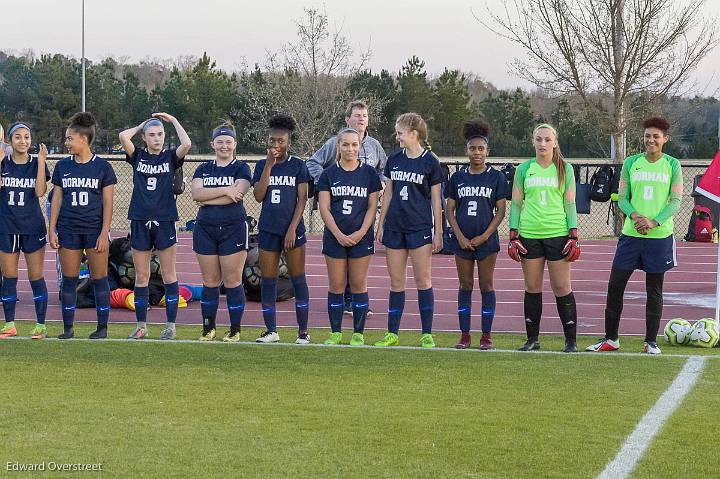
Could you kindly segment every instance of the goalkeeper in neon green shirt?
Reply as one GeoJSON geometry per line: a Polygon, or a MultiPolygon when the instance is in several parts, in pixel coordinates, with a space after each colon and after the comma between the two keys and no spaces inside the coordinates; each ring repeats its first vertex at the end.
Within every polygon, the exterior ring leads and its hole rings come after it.
{"type": "Polygon", "coordinates": [[[619,326],[623,305],[625,288],[634,270],[640,269],[646,272],[646,332],[643,352],[650,354],[661,354],[656,342],[663,307],[663,292],[664,274],[676,265],[676,251],[673,233],[673,216],[680,207],[683,189],[681,162],[661,151],[669,139],[668,132],[671,126],[664,118],[654,117],[643,121],[645,152],[624,159],[618,193],[619,197],[618,205],[626,216],[623,229],[617,245],[609,280],[605,314],[605,337],[587,348],[588,351],[605,352],[619,349],[619,326]]]}
{"type": "Polygon", "coordinates": [[[510,217],[510,240],[507,252],[511,258],[522,263],[525,287],[524,311],[527,341],[519,350],[527,351],[540,349],[539,334],[542,304],[543,276],[546,262],[552,288],[565,337],[565,352],[577,352],[576,340],[577,318],[576,304],[571,285],[570,263],[580,258],[580,250],[578,242],[574,171],[571,165],[564,161],[559,145],[555,128],[544,123],[534,128],[533,143],[537,156],[525,162],[517,168],[514,179],[510,217]]]}

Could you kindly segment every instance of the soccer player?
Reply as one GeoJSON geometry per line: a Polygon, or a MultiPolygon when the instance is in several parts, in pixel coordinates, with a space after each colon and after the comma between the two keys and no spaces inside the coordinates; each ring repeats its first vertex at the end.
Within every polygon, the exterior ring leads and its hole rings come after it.
{"type": "Polygon", "coordinates": [[[683,178],[680,162],[662,151],[669,138],[670,125],[665,118],[653,117],[643,121],[645,152],[624,159],[621,174],[618,205],[626,216],[621,236],[618,241],[609,279],[605,313],[605,337],[587,348],[588,351],[602,352],[618,350],[620,346],[618,330],[623,306],[625,288],[634,270],[639,269],[646,272],[646,331],[643,352],[660,355],[661,351],[656,342],[663,306],[663,286],[665,273],[677,264],[673,228],[673,216],[680,207],[683,190],[683,178]]]}
{"type": "Polygon", "coordinates": [[[173,187],[175,170],[183,164],[185,156],[191,148],[191,141],[185,130],[176,118],[166,113],[157,113],[139,125],[121,132],[118,137],[126,153],[126,160],[133,168],[133,190],[128,215],[131,225],[130,237],[135,273],[134,299],[137,327],[128,339],[144,339],[148,333],[146,320],[149,297],[150,261],[153,249],[157,252],[165,290],[166,326],[160,335],[160,340],[173,340],[176,336],[175,324],[179,298],[176,270],[176,233],[175,222],[179,219],[173,187]],[[165,132],[163,121],[173,124],[181,144],[175,149],[165,149],[165,132]],[[136,148],[131,138],[140,132],[145,148],[136,148]]]}
{"type": "MultiPolygon", "coordinates": [[[[345,120],[347,127],[355,130],[359,133],[362,140],[358,154],[358,160],[370,166],[376,171],[380,178],[384,189],[385,178],[383,173],[387,158],[386,154],[379,141],[369,135],[367,131],[370,119],[368,105],[364,101],[354,100],[348,104],[345,114],[345,120]]],[[[337,164],[337,136],[333,136],[307,160],[307,167],[316,184],[323,170],[337,164]]],[[[344,305],[344,314],[352,315],[352,296],[349,277],[345,288],[344,305]]],[[[373,316],[372,310],[368,309],[367,317],[373,316]]],[[[380,190],[381,197],[384,190],[380,190]]]]}
{"type": "Polygon", "coordinates": [[[308,184],[312,179],[308,171],[305,161],[288,153],[293,133],[297,127],[295,120],[287,114],[277,114],[269,120],[269,132],[267,156],[256,165],[253,176],[254,196],[257,201],[262,203],[258,227],[259,231],[259,260],[262,277],[261,284],[261,297],[263,317],[267,329],[255,341],[265,343],[280,341],[276,325],[276,302],[278,269],[281,253],[285,251],[288,268],[295,293],[295,305],[298,328],[297,344],[307,344],[311,341],[307,331],[309,300],[309,293],[305,275],[305,247],[306,239],[303,215],[307,201],[308,184]]]}
{"type": "Polygon", "coordinates": [[[109,235],[113,206],[113,192],[117,179],[110,164],[93,153],[91,148],[96,132],[96,122],[93,114],[83,112],[74,114],[65,133],[65,145],[71,156],[58,161],[52,174],[53,192],[48,232],[50,246],[59,250],[62,275],[61,302],[64,331],[57,339],[70,339],[74,337],[73,323],[77,296],[77,284],[83,249],[87,254],[97,312],[97,329],[90,334],[90,339],[106,339],[110,307],[109,302],[109,286],[107,278],[109,235]]]}
{"type": "Polygon", "coordinates": [[[489,130],[487,123],[478,120],[465,122],[463,130],[470,165],[462,167],[450,179],[447,194],[447,217],[453,232],[449,239],[450,246],[454,253],[460,287],[458,293],[458,309],[461,337],[455,348],[462,349],[470,348],[471,340],[470,334],[474,267],[477,262],[479,284],[482,300],[482,310],[480,349],[488,350],[493,348],[491,332],[496,302],[493,280],[497,254],[500,249],[497,228],[504,218],[506,207],[507,185],[504,175],[485,163],[489,150],[488,134],[489,130]]]}
{"type": "Polygon", "coordinates": [[[226,122],[213,130],[211,146],[215,152],[215,159],[204,163],[196,169],[192,182],[192,197],[200,206],[193,234],[193,245],[201,270],[203,281],[201,297],[201,311],[203,319],[203,330],[199,340],[212,341],[216,335],[216,316],[219,298],[219,287],[222,280],[226,290],[226,296],[231,325],[230,330],[222,337],[225,342],[240,342],[240,328],[246,301],[242,278],[242,273],[247,255],[248,241],[248,228],[243,200],[250,187],[251,176],[249,167],[245,162],[235,159],[236,132],[232,124],[226,122]]]}
{"type": "Polygon", "coordinates": [[[430,348],[435,346],[432,334],[432,322],[434,310],[434,297],[431,279],[432,253],[442,250],[442,206],[441,191],[442,173],[439,160],[429,149],[427,124],[419,114],[407,113],[399,116],[395,125],[396,137],[402,149],[388,157],[385,169],[387,184],[375,239],[386,247],[386,260],[391,282],[388,313],[388,333],[375,346],[394,346],[399,344],[398,334],[405,301],[405,287],[408,255],[412,261],[414,278],[418,292],[418,300],[422,329],[420,341],[423,347],[430,348]]]}
{"type": "Polygon", "coordinates": [[[558,313],[563,327],[565,338],[564,352],[577,352],[576,340],[577,318],[576,305],[571,285],[570,263],[579,258],[580,250],[578,243],[574,172],[571,165],[564,161],[558,141],[557,132],[550,124],[540,124],[533,131],[533,143],[537,156],[525,162],[517,168],[514,179],[510,217],[510,239],[507,253],[514,260],[522,263],[525,286],[524,311],[527,340],[519,351],[540,350],[539,334],[542,306],[543,276],[546,262],[551,286],[555,296],[558,313]]]}
{"type": "Polygon", "coordinates": [[[354,331],[350,345],[364,345],[364,326],[368,308],[367,275],[371,258],[374,251],[374,238],[373,225],[377,209],[379,193],[382,187],[379,177],[372,167],[360,161],[358,157],[362,137],[358,131],[347,127],[337,134],[337,159],[335,164],[325,169],[318,180],[319,208],[325,224],[323,239],[323,251],[327,265],[329,282],[328,305],[331,333],[325,344],[336,345],[342,342],[342,321],[344,305],[344,290],[349,277],[352,296],[353,326],[354,331]]]}
{"type": "Polygon", "coordinates": [[[33,294],[37,322],[31,333],[32,339],[44,339],[47,335],[45,320],[48,294],[44,278],[44,260],[47,231],[39,200],[46,192],[50,175],[46,162],[48,152],[45,144],[40,144],[39,153],[35,158],[28,153],[32,142],[31,129],[26,123],[18,122],[8,128],[9,137],[12,147],[12,154],[5,154],[4,144],[0,143],[1,174],[0,189],[0,269],[4,278],[0,288],[6,324],[0,330],[0,338],[7,338],[18,335],[14,322],[17,294],[18,268],[20,252],[24,254],[30,284],[33,294]]]}

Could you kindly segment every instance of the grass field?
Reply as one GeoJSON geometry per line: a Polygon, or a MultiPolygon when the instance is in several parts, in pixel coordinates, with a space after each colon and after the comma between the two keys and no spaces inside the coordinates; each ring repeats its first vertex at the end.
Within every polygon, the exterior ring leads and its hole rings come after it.
{"type": "MultiPolygon", "coordinates": [[[[7,340],[0,344],[3,377],[2,398],[5,411],[1,435],[0,464],[6,477],[34,477],[29,473],[5,472],[6,462],[103,463],[103,477],[488,477],[595,477],[614,456],[627,435],[678,374],[686,358],[667,354],[663,357],[604,355],[517,354],[512,352],[426,351],[413,349],[335,348],[271,345],[137,342],[41,341],[7,340]]],[[[716,392],[720,375],[713,359],[682,408],[671,419],[632,477],[713,477],[714,471],[708,450],[715,443],[713,420],[720,405],[716,392]]],[[[499,348],[517,347],[522,340],[517,336],[497,336],[499,348]]],[[[178,327],[179,338],[196,338],[198,328],[178,327]]],[[[623,350],[639,351],[640,340],[623,338],[623,350]]],[[[119,338],[130,332],[130,325],[112,326],[111,335],[119,338]]],[[[438,346],[452,346],[455,334],[438,334],[438,346]]],[[[544,349],[561,349],[561,338],[546,338],[544,349]]],[[[417,333],[401,333],[404,344],[415,344],[417,333]]],[[[91,326],[79,325],[77,337],[85,337],[91,326]]],[[[315,342],[325,338],[326,331],[311,331],[315,342]]],[[[78,472],[47,474],[53,477],[77,477],[78,472]]],[[[702,351],[665,347],[665,353],[702,351]]],[[[247,328],[242,335],[251,341],[258,332],[247,328]]],[[[295,338],[292,331],[281,331],[287,341],[295,338]]],[[[367,334],[369,341],[380,337],[379,331],[367,334]]],[[[30,323],[20,323],[21,334],[30,328],[30,323]]]]}

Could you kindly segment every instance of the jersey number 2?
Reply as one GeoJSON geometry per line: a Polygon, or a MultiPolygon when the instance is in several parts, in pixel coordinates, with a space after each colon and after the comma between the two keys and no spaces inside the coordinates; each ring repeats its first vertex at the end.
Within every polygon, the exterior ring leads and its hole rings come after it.
{"type": "Polygon", "coordinates": [[[470,216],[477,216],[477,208],[478,206],[477,201],[469,201],[468,204],[467,215],[470,216]]]}

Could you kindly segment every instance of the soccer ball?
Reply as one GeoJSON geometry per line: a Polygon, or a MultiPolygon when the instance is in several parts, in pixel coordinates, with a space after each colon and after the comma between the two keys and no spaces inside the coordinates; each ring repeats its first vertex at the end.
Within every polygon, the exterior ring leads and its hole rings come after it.
{"type": "Polygon", "coordinates": [[[261,273],[260,269],[259,264],[254,264],[252,265],[246,265],[243,271],[243,283],[247,286],[254,288],[260,288],[261,282],[261,273]]]}
{"type": "Polygon", "coordinates": [[[133,264],[122,264],[117,267],[119,279],[120,286],[126,288],[130,289],[134,287],[135,279],[135,270],[133,264]]]}
{"type": "Polygon", "coordinates": [[[278,269],[278,277],[289,278],[289,272],[288,270],[286,258],[284,253],[282,253],[280,259],[278,269]]]}
{"type": "Polygon", "coordinates": [[[697,321],[692,327],[690,334],[690,339],[689,343],[694,346],[706,348],[711,348],[717,345],[720,334],[717,323],[712,318],[704,318],[697,321]]]}
{"type": "Polygon", "coordinates": [[[150,271],[151,275],[156,275],[160,273],[160,263],[159,259],[157,255],[153,255],[151,256],[150,265],[150,271]]]}
{"type": "Polygon", "coordinates": [[[258,263],[259,261],[259,248],[256,246],[248,250],[246,261],[246,265],[254,265],[258,263]]]}
{"type": "Polygon", "coordinates": [[[680,318],[676,318],[667,322],[667,323],[664,329],[664,337],[667,342],[673,345],[680,345],[687,344],[690,340],[690,334],[692,327],[689,321],[680,318]]]}

